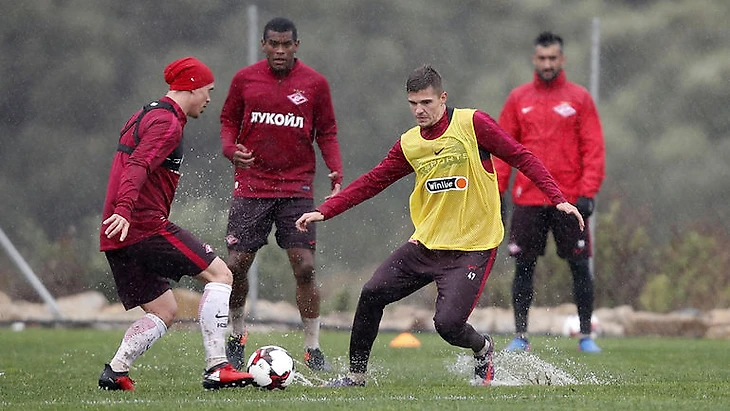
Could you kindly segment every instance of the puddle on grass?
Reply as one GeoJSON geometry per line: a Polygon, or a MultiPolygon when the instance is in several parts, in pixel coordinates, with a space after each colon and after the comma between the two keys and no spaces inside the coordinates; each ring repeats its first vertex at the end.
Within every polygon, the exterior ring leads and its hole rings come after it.
{"type": "MultiPolygon", "coordinates": [[[[331,357],[330,360],[333,370],[338,374],[328,376],[324,379],[317,375],[312,371],[310,371],[304,362],[294,358],[295,366],[294,378],[291,384],[297,384],[305,386],[309,386],[322,387],[333,380],[345,377],[349,368],[349,357],[342,356],[340,357],[331,357]]],[[[377,386],[379,383],[379,377],[383,375],[387,375],[386,371],[382,369],[376,364],[370,364],[368,368],[367,381],[368,386],[377,386]]]]}
{"type": "MultiPolygon", "coordinates": [[[[510,386],[539,385],[556,386],[585,384],[600,385],[612,383],[613,379],[609,376],[599,376],[591,370],[569,358],[565,358],[562,364],[558,365],[545,361],[535,354],[528,352],[515,352],[499,351],[494,354],[495,376],[492,386],[510,386]]],[[[331,358],[333,370],[345,372],[324,380],[308,370],[304,362],[295,359],[296,366],[293,384],[299,384],[305,386],[322,386],[334,378],[342,377],[346,375],[348,361],[346,357],[331,358]]],[[[447,361],[445,365],[448,372],[462,377],[467,380],[471,379],[473,375],[473,356],[465,354],[458,354],[454,361],[447,361]]],[[[378,377],[387,375],[387,371],[379,368],[375,363],[369,367],[368,378],[368,385],[378,385],[378,377]]]]}
{"type": "MultiPolygon", "coordinates": [[[[566,365],[561,367],[550,363],[529,352],[513,352],[501,351],[494,354],[495,379],[492,383],[493,386],[551,385],[600,384],[609,383],[591,371],[581,370],[581,365],[566,359],[566,365]]],[[[449,372],[467,378],[471,378],[473,371],[473,357],[469,355],[459,354],[455,362],[447,363],[446,367],[449,372]]]]}

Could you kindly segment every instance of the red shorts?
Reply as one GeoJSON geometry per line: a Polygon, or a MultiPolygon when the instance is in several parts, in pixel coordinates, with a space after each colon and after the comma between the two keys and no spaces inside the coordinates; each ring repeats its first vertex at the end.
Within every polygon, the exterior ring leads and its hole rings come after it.
{"type": "Polygon", "coordinates": [[[113,275],[120,300],[127,310],[152,301],[171,288],[170,280],[178,281],[184,276],[196,276],[206,269],[216,257],[211,246],[200,241],[194,235],[169,221],[164,230],[159,233],[123,248],[104,251],[113,275]]]}
{"type": "Polygon", "coordinates": [[[591,242],[587,218],[585,222],[585,229],[581,231],[576,218],[572,215],[565,214],[553,206],[521,206],[515,205],[511,222],[509,242],[508,246],[510,255],[518,257],[537,258],[545,253],[548,232],[552,231],[556,244],[558,256],[564,259],[583,258],[589,258],[591,254],[591,242]]]}
{"type": "Polygon", "coordinates": [[[295,225],[296,220],[303,214],[314,210],[314,204],[313,199],[305,198],[256,198],[234,197],[231,204],[227,229],[226,242],[228,249],[240,252],[255,252],[268,243],[268,237],[274,224],[276,228],[275,237],[278,245],[283,249],[302,248],[314,250],[316,246],[316,224],[309,225],[307,232],[300,232],[295,225]]]}

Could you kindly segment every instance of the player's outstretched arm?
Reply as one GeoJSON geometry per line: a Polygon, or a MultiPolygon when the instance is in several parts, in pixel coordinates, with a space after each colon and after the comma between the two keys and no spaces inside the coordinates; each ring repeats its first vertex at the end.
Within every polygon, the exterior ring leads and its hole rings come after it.
{"type": "Polygon", "coordinates": [[[578,220],[581,231],[583,231],[585,227],[585,223],[583,217],[575,206],[567,202],[563,202],[556,205],[557,209],[567,214],[571,214],[575,216],[578,220]]]}
{"type": "Polygon", "coordinates": [[[308,231],[307,226],[311,223],[322,221],[324,220],[323,214],[317,211],[312,212],[304,213],[295,223],[296,228],[300,231],[304,232],[308,231]]]}

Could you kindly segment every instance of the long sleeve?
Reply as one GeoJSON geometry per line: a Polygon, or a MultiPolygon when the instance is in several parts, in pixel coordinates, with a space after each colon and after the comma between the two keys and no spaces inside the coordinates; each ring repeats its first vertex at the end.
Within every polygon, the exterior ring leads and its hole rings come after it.
{"type": "Polygon", "coordinates": [[[556,182],[541,161],[532,153],[516,141],[487,114],[476,110],[473,121],[478,144],[492,154],[503,161],[509,167],[515,167],[533,182],[550,200],[554,205],[566,201],[556,182]]]}
{"type": "Polygon", "coordinates": [[[222,108],[220,119],[221,125],[221,130],[220,135],[223,154],[231,161],[236,150],[236,139],[238,138],[243,120],[245,103],[243,99],[243,93],[240,91],[243,86],[243,76],[236,74],[233,79],[226,99],[222,108]]]}
{"type": "Polygon", "coordinates": [[[329,84],[323,79],[318,95],[318,102],[314,124],[316,135],[316,141],[319,147],[324,161],[331,172],[338,172],[338,177],[332,181],[332,185],[341,183],[343,179],[343,170],[341,154],[337,137],[337,126],[331,96],[329,84]]]}
{"type": "MultiPolygon", "coordinates": [[[[503,108],[500,114],[498,122],[500,127],[510,136],[516,140],[519,140],[519,126],[516,114],[516,106],[511,94],[507,99],[503,108]]],[[[512,168],[509,164],[505,163],[501,158],[496,158],[494,161],[494,165],[497,175],[500,193],[503,193],[507,191],[511,174],[512,168]]]]}
{"type": "Polygon", "coordinates": [[[580,195],[591,198],[595,197],[600,188],[605,175],[605,151],[603,134],[598,113],[592,98],[589,94],[585,94],[585,98],[582,106],[583,110],[580,114],[579,145],[580,143],[579,152],[581,157],[582,173],[580,183],[580,195]]]}
{"type": "Polygon", "coordinates": [[[381,162],[368,172],[362,175],[352,182],[342,191],[336,195],[330,198],[320,205],[317,210],[323,214],[326,219],[330,219],[359,204],[373,197],[384,190],[392,184],[405,176],[413,172],[413,169],[405,157],[401,148],[399,140],[389,151],[387,155],[381,162]]]}

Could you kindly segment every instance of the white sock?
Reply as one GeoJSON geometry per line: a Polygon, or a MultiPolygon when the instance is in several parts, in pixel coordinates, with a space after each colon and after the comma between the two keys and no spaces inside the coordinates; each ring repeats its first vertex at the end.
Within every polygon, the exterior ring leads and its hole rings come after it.
{"type": "Polygon", "coordinates": [[[231,292],[231,286],[226,284],[210,282],[204,287],[204,291],[200,301],[198,313],[199,322],[203,338],[203,343],[206,359],[206,369],[227,361],[225,349],[225,340],[228,322],[229,306],[229,300],[231,292]]]}
{"type": "Polygon", "coordinates": [[[111,369],[116,372],[127,372],[135,360],[150,348],[152,344],[166,333],[167,327],[164,322],[154,314],[148,313],[136,321],[128,328],[118,349],[110,364],[111,369]]]}
{"type": "Polygon", "coordinates": [[[310,348],[314,349],[319,348],[319,341],[320,319],[319,317],[315,318],[306,318],[302,317],[303,328],[304,332],[305,340],[305,348],[310,348]]]}
{"type": "Polygon", "coordinates": [[[247,329],[245,321],[245,307],[237,307],[229,310],[229,321],[230,331],[231,335],[244,335],[247,329]]]}

